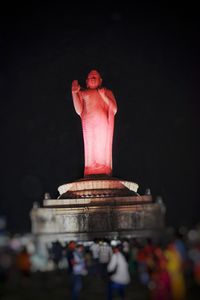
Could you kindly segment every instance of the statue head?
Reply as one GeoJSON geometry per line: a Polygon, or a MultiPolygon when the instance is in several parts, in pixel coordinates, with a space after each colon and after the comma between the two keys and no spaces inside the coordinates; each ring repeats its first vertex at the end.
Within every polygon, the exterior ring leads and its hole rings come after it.
{"type": "Polygon", "coordinates": [[[102,79],[98,71],[94,70],[93,70],[91,71],[90,71],[88,75],[86,80],[86,84],[87,88],[91,89],[95,89],[101,86],[102,82],[102,79]]]}

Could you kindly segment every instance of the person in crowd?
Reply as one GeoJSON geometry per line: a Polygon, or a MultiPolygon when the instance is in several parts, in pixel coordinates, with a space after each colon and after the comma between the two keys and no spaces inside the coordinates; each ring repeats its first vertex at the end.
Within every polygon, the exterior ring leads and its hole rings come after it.
{"type": "Polygon", "coordinates": [[[149,282],[149,276],[147,262],[147,254],[144,247],[140,244],[138,244],[137,261],[137,269],[140,283],[145,286],[147,286],[149,282]]]}
{"type": "Polygon", "coordinates": [[[167,269],[169,273],[171,283],[172,299],[175,300],[182,300],[186,299],[186,289],[185,282],[182,265],[182,260],[181,256],[177,250],[177,249],[174,243],[169,243],[164,253],[166,257],[167,261],[167,269]]]}
{"type": "Polygon", "coordinates": [[[151,271],[150,275],[150,279],[149,288],[151,292],[151,299],[154,300],[172,300],[171,291],[171,287],[170,278],[169,274],[167,270],[167,261],[165,256],[161,248],[157,247],[154,251],[154,256],[153,254],[154,261],[154,265],[151,271]]]}
{"type": "Polygon", "coordinates": [[[100,242],[99,249],[99,263],[101,276],[104,278],[106,278],[107,274],[107,266],[110,260],[113,253],[112,254],[112,249],[110,245],[106,239],[104,239],[104,240],[100,242]]]}
{"type": "Polygon", "coordinates": [[[108,300],[112,300],[115,292],[119,295],[121,300],[125,299],[125,289],[128,284],[130,281],[130,275],[128,267],[128,264],[125,257],[120,250],[120,245],[117,245],[113,247],[113,254],[109,263],[107,267],[108,274],[110,274],[110,277],[108,289],[108,300]]]}
{"type": "Polygon", "coordinates": [[[83,279],[82,277],[87,274],[86,266],[85,262],[84,253],[84,248],[82,244],[77,244],[75,249],[73,252],[73,257],[71,261],[72,267],[72,290],[71,288],[72,296],[72,300],[78,300],[79,298],[80,293],[83,287],[83,279]]]}
{"type": "Polygon", "coordinates": [[[130,244],[128,240],[129,239],[124,239],[122,242],[122,252],[124,255],[127,261],[129,261],[130,255],[130,244]]]}
{"type": "Polygon", "coordinates": [[[68,245],[66,254],[68,265],[68,271],[69,275],[71,275],[73,270],[73,261],[74,257],[73,253],[74,253],[76,246],[76,245],[75,241],[70,241],[68,245]]]}
{"type": "Polygon", "coordinates": [[[57,270],[59,269],[59,262],[62,260],[63,256],[63,248],[60,242],[58,240],[52,243],[52,247],[51,252],[53,261],[57,270]]]}
{"type": "Polygon", "coordinates": [[[138,248],[138,243],[136,239],[134,239],[131,241],[130,248],[129,265],[130,274],[133,275],[137,272],[137,268],[138,266],[137,262],[138,248]]]}
{"type": "Polygon", "coordinates": [[[192,274],[196,283],[200,286],[200,243],[197,243],[192,246],[188,254],[189,257],[191,261],[192,265],[192,274]]]}
{"type": "Polygon", "coordinates": [[[90,246],[90,250],[92,255],[93,267],[93,272],[94,274],[98,274],[99,272],[99,255],[100,247],[97,239],[95,238],[92,245],[90,246]]]}
{"type": "Polygon", "coordinates": [[[86,267],[88,274],[88,275],[92,275],[92,276],[96,274],[95,267],[93,259],[92,254],[89,247],[85,247],[85,255],[84,253],[86,267]]]}
{"type": "Polygon", "coordinates": [[[17,254],[16,261],[16,265],[21,274],[22,278],[21,277],[22,281],[21,282],[23,286],[26,286],[29,281],[29,278],[31,274],[31,265],[30,254],[28,252],[26,247],[24,246],[21,251],[17,254]]]}

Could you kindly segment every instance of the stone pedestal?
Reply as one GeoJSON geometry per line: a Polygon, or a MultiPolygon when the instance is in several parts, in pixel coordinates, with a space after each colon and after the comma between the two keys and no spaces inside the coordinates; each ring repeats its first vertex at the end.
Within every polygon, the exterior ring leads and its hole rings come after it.
{"type": "Polygon", "coordinates": [[[98,176],[94,176],[91,178],[87,178],[63,185],[58,188],[60,195],[57,199],[45,199],[41,208],[37,207],[32,209],[31,213],[32,227],[32,232],[39,238],[49,242],[55,240],[65,241],[74,240],[91,240],[95,237],[120,238],[127,237],[149,237],[160,232],[164,227],[165,206],[161,203],[157,203],[153,200],[151,195],[140,195],[137,193],[138,185],[135,183],[110,177],[98,176]]]}

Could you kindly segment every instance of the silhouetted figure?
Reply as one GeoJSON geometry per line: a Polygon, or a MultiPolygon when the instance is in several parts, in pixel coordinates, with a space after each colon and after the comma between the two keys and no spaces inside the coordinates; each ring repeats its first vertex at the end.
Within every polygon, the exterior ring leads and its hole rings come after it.
{"type": "Polygon", "coordinates": [[[71,275],[73,270],[73,266],[74,254],[73,254],[75,250],[76,246],[76,243],[74,241],[70,241],[68,245],[67,251],[66,255],[68,263],[68,271],[69,275],[71,275]]]}
{"type": "Polygon", "coordinates": [[[23,247],[23,248],[18,254],[16,258],[16,263],[17,267],[21,274],[21,282],[23,286],[26,286],[28,284],[30,275],[31,275],[31,265],[30,256],[26,248],[27,247],[23,247]]]}
{"type": "Polygon", "coordinates": [[[72,300],[78,300],[79,298],[79,296],[83,286],[83,281],[82,276],[86,275],[87,273],[85,262],[84,254],[84,250],[83,245],[79,244],[76,247],[75,251],[73,252],[72,271],[72,300]]]}
{"type": "Polygon", "coordinates": [[[99,263],[100,273],[102,277],[106,279],[107,275],[107,266],[111,258],[112,254],[112,249],[110,245],[106,239],[104,239],[104,240],[100,242],[99,247],[99,263]]]}
{"type": "Polygon", "coordinates": [[[52,253],[52,258],[55,264],[57,270],[58,268],[59,270],[59,262],[62,260],[63,256],[63,248],[59,241],[57,241],[53,243],[51,251],[52,253]]]}

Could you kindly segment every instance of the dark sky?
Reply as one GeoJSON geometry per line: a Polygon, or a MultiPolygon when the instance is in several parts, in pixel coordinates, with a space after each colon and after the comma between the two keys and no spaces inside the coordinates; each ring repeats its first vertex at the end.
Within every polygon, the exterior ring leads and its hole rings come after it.
{"type": "Polygon", "coordinates": [[[162,196],[167,209],[167,223],[176,226],[181,225],[192,226],[200,221],[200,203],[197,180],[199,156],[199,13],[196,7],[179,6],[175,8],[145,5],[136,5],[132,8],[107,7],[100,5],[92,11],[77,6],[70,9],[58,3],[44,4],[28,1],[26,5],[18,5],[2,8],[0,32],[1,64],[0,82],[1,94],[1,150],[0,215],[6,215],[9,229],[15,231],[30,231],[29,212],[34,201],[41,203],[45,192],[50,192],[52,197],[58,197],[57,186],[81,178],[83,174],[83,145],[80,120],[74,111],[71,95],[71,81],[77,78],[83,87],[87,73],[94,68],[100,71],[104,80],[104,85],[113,91],[117,100],[119,110],[116,116],[113,151],[113,176],[136,182],[140,185],[138,192],[142,194],[146,188],[150,188],[154,196],[162,196]]]}

